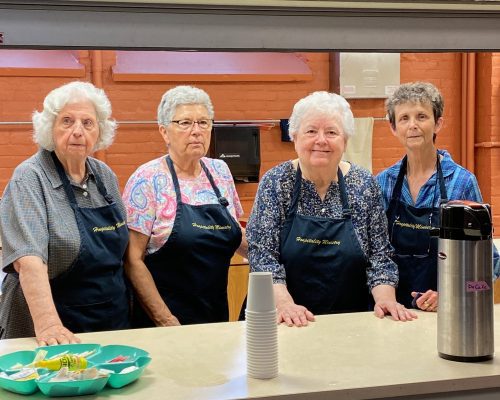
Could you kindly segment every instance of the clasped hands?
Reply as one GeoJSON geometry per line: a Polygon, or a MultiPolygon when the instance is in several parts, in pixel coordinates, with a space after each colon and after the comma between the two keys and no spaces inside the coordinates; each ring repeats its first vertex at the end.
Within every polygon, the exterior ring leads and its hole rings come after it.
{"type": "Polygon", "coordinates": [[[425,292],[411,292],[411,296],[415,299],[413,301],[413,305],[424,311],[432,312],[436,312],[438,307],[438,292],[432,290],[428,290],[425,292]]]}

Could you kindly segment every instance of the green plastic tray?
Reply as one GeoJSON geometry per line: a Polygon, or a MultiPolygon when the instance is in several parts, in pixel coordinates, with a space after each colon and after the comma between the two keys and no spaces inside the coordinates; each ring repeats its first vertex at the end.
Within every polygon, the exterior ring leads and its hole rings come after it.
{"type": "Polygon", "coordinates": [[[54,397],[87,395],[96,393],[103,389],[107,384],[113,388],[120,388],[133,382],[140,377],[151,360],[149,353],[142,349],[124,345],[113,345],[101,346],[97,344],[67,344],[41,347],[34,350],[18,351],[0,356],[0,370],[10,375],[16,372],[12,367],[17,364],[27,365],[33,361],[38,350],[42,349],[47,350],[47,359],[64,353],[78,354],[96,349],[96,353],[87,358],[89,367],[95,367],[109,370],[113,372],[109,376],[98,379],[66,382],[47,382],[57,372],[52,372],[45,369],[37,369],[41,378],[24,381],[16,381],[0,377],[0,388],[19,394],[30,395],[39,390],[45,395],[54,397]],[[127,357],[127,361],[111,363],[107,362],[120,355],[127,357]],[[138,366],[137,370],[123,374],[119,374],[123,369],[133,365],[138,366]]]}
{"type": "Polygon", "coordinates": [[[116,362],[116,364],[131,365],[140,357],[149,357],[149,353],[144,350],[135,347],[123,345],[109,345],[101,347],[98,353],[88,358],[94,365],[103,364],[115,364],[115,363],[109,363],[109,361],[119,356],[123,356],[127,357],[127,361],[116,362]]]}
{"type": "Polygon", "coordinates": [[[62,382],[47,382],[54,374],[50,374],[49,376],[37,381],[38,388],[40,389],[43,394],[53,397],[86,395],[95,394],[104,388],[109,379],[109,376],[97,379],[76,381],[62,382]]]}
{"type": "Polygon", "coordinates": [[[150,357],[142,356],[137,359],[132,365],[138,367],[138,369],[124,374],[120,373],[126,366],[114,363],[110,364],[105,364],[99,365],[99,368],[103,368],[105,369],[112,370],[114,373],[110,375],[109,379],[107,383],[109,387],[116,388],[120,388],[129,384],[137,380],[143,373],[148,364],[152,361],[150,357]]]}

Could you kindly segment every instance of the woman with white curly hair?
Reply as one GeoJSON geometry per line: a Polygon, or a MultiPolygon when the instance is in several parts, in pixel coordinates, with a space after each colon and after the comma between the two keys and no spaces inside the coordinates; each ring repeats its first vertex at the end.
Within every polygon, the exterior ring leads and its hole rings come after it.
{"type": "Polygon", "coordinates": [[[121,200],[116,177],[107,165],[90,156],[97,150],[105,149],[112,143],[117,123],[111,119],[111,105],[104,91],[84,82],[71,82],[53,90],[45,98],[42,111],[33,113],[34,142],[38,144],[39,151],[16,168],[5,190],[0,206],[0,222],[3,247],[3,268],[7,275],[2,285],[3,296],[0,306],[0,332],[2,338],[28,337],[35,336],[39,345],[47,345],[80,342],[74,333],[129,328],[129,312],[128,297],[124,278],[122,260],[128,241],[125,209],[121,200]]]}
{"type": "Polygon", "coordinates": [[[342,160],[348,140],[354,133],[354,118],[346,99],[336,94],[322,91],[313,93],[297,102],[289,121],[289,131],[299,158],[283,163],[269,170],[261,180],[246,231],[249,249],[249,263],[252,271],[270,271],[273,275],[274,289],[279,321],[291,326],[303,326],[314,320],[314,314],[368,311],[372,294],[375,301],[374,314],[381,318],[388,313],[396,320],[407,321],[417,316],[396,301],[395,291],[398,281],[397,267],[392,260],[385,215],[380,190],[374,178],[367,170],[342,160]]]}

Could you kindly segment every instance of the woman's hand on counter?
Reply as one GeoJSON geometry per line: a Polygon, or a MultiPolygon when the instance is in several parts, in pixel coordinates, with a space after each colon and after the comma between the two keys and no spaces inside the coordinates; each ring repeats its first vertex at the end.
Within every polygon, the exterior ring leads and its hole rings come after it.
{"type": "Polygon", "coordinates": [[[168,316],[163,319],[162,320],[159,324],[157,322],[157,326],[167,327],[170,326],[179,326],[181,325],[177,318],[172,314],[170,313],[168,316]]]}
{"type": "Polygon", "coordinates": [[[396,301],[395,290],[391,285],[378,285],[372,289],[372,294],[375,300],[374,313],[377,317],[382,318],[386,315],[391,315],[395,321],[409,321],[418,318],[415,312],[409,310],[401,304],[396,301]]]}
{"type": "Polygon", "coordinates": [[[28,306],[33,323],[37,342],[39,346],[73,343],[79,343],[80,341],[73,333],[64,327],[56,309],[52,296],[48,275],[48,270],[47,266],[39,256],[23,256],[13,262],[14,269],[18,272],[21,287],[28,306]]]}
{"type": "Polygon", "coordinates": [[[309,321],[312,322],[315,320],[314,316],[306,307],[298,305],[294,303],[287,303],[277,307],[278,317],[278,323],[284,322],[288,326],[295,326],[299,327],[303,326],[307,326],[309,321]]]}
{"type": "Polygon", "coordinates": [[[377,317],[382,318],[386,315],[391,315],[395,321],[410,321],[419,317],[412,311],[407,309],[401,304],[394,301],[382,301],[375,304],[374,312],[377,317]]]}
{"type": "Polygon", "coordinates": [[[278,318],[278,324],[283,322],[288,326],[296,326],[298,327],[307,326],[309,322],[313,322],[315,319],[313,313],[303,306],[295,304],[285,285],[281,284],[274,284],[273,286],[276,303],[278,318]]]}
{"type": "Polygon", "coordinates": [[[437,311],[438,305],[438,292],[432,290],[428,290],[424,293],[416,292],[411,292],[411,296],[417,299],[414,302],[418,308],[424,311],[433,312],[437,311]]]}
{"type": "Polygon", "coordinates": [[[70,331],[61,324],[55,324],[47,327],[41,330],[36,332],[36,339],[39,346],[55,345],[60,344],[80,343],[82,341],[77,337],[70,331]]]}

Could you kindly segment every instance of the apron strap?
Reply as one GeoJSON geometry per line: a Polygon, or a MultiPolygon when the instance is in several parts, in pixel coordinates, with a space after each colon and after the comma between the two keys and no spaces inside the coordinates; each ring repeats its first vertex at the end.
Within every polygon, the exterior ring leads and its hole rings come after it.
{"type": "MultiPolygon", "coordinates": [[[[340,167],[338,167],[338,172],[337,174],[340,194],[342,206],[342,216],[345,220],[345,218],[351,218],[351,212],[347,196],[347,192],[344,178],[340,167]]],[[[300,194],[302,175],[299,163],[297,167],[291,202],[287,216],[288,217],[295,214],[298,207],[298,202],[300,194]]]]}
{"type": "Polygon", "coordinates": [[[347,196],[347,191],[343,174],[339,166],[337,175],[338,177],[339,188],[341,197],[343,211],[343,218],[351,218],[351,212],[347,196]]]}
{"type": "Polygon", "coordinates": [[[177,204],[182,204],[181,194],[180,192],[180,188],[177,175],[172,161],[169,155],[167,155],[166,158],[166,162],[172,177],[174,188],[176,194],[176,198],[177,204]]]}
{"type": "Polygon", "coordinates": [[[407,155],[405,155],[402,161],[398,175],[394,188],[392,193],[391,202],[394,200],[399,200],[401,196],[403,181],[407,171],[407,155]]]}
{"type": "Polygon", "coordinates": [[[294,215],[298,207],[298,201],[300,193],[302,175],[299,164],[297,164],[297,168],[296,170],[294,188],[293,186],[291,202],[287,215],[287,219],[289,216],[294,215]]]}
{"type": "MultiPolygon", "coordinates": [[[[69,200],[71,205],[78,207],[75,195],[68,177],[60,161],[54,151],[52,151],[51,156],[56,168],[56,170],[61,180],[64,189],[69,200]]],[[[94,176],[99,193],[104,197],[109,204],[113,203],[113,200],[107,191],[100,179],[93,171],[89,163],[86,163],[86,165],[94,176]]]]}
{"type": "Polygon", "coordinates": [[[436,169],[437,167],[437,179],[439,180],[440,196],[440,203],[442,204],[447,202],[448,200],[442,169],[440,160],[439,159],[439,153],[438,155],[436,169]]]}
{"type": "Polygon", "coordinates": [[[227,199],[221,195],[220,191],[216,185],[215,183],[212,175],[202,160],[200,158],[200,162],[201,166],[210,182],[219,202],[222,206],[226,207],[230,204],[229,203],[227,199]]]}
{"type": "Polygon", "coordinates": [[[110,204],[114,202],[113,198],[108,193],[103,183],[97,174],[95,174],[89,162],[87,165],[89,169],[89,170],[93,175],[95,179],[96,185],[100,193],[107,201],[110,204]]]}
{"type": "MultiPolygon", "coordinates": [[[[215,193],[219,203],[225,207],[226,207],[230,204],[227,199],[221,195],[220,191],[217,186],[216,186],[212,175],[201,159],[200,160],[200,164],[208,179],[215,193]]],[[[178,204],[181,204],[182,202],[180,187],[177,175],[174,166],[173,162],[170,156],[167,154],[166,159],[167,165],[171,174],[173,182],[176,195],[176,200],[178,204]]]]}

